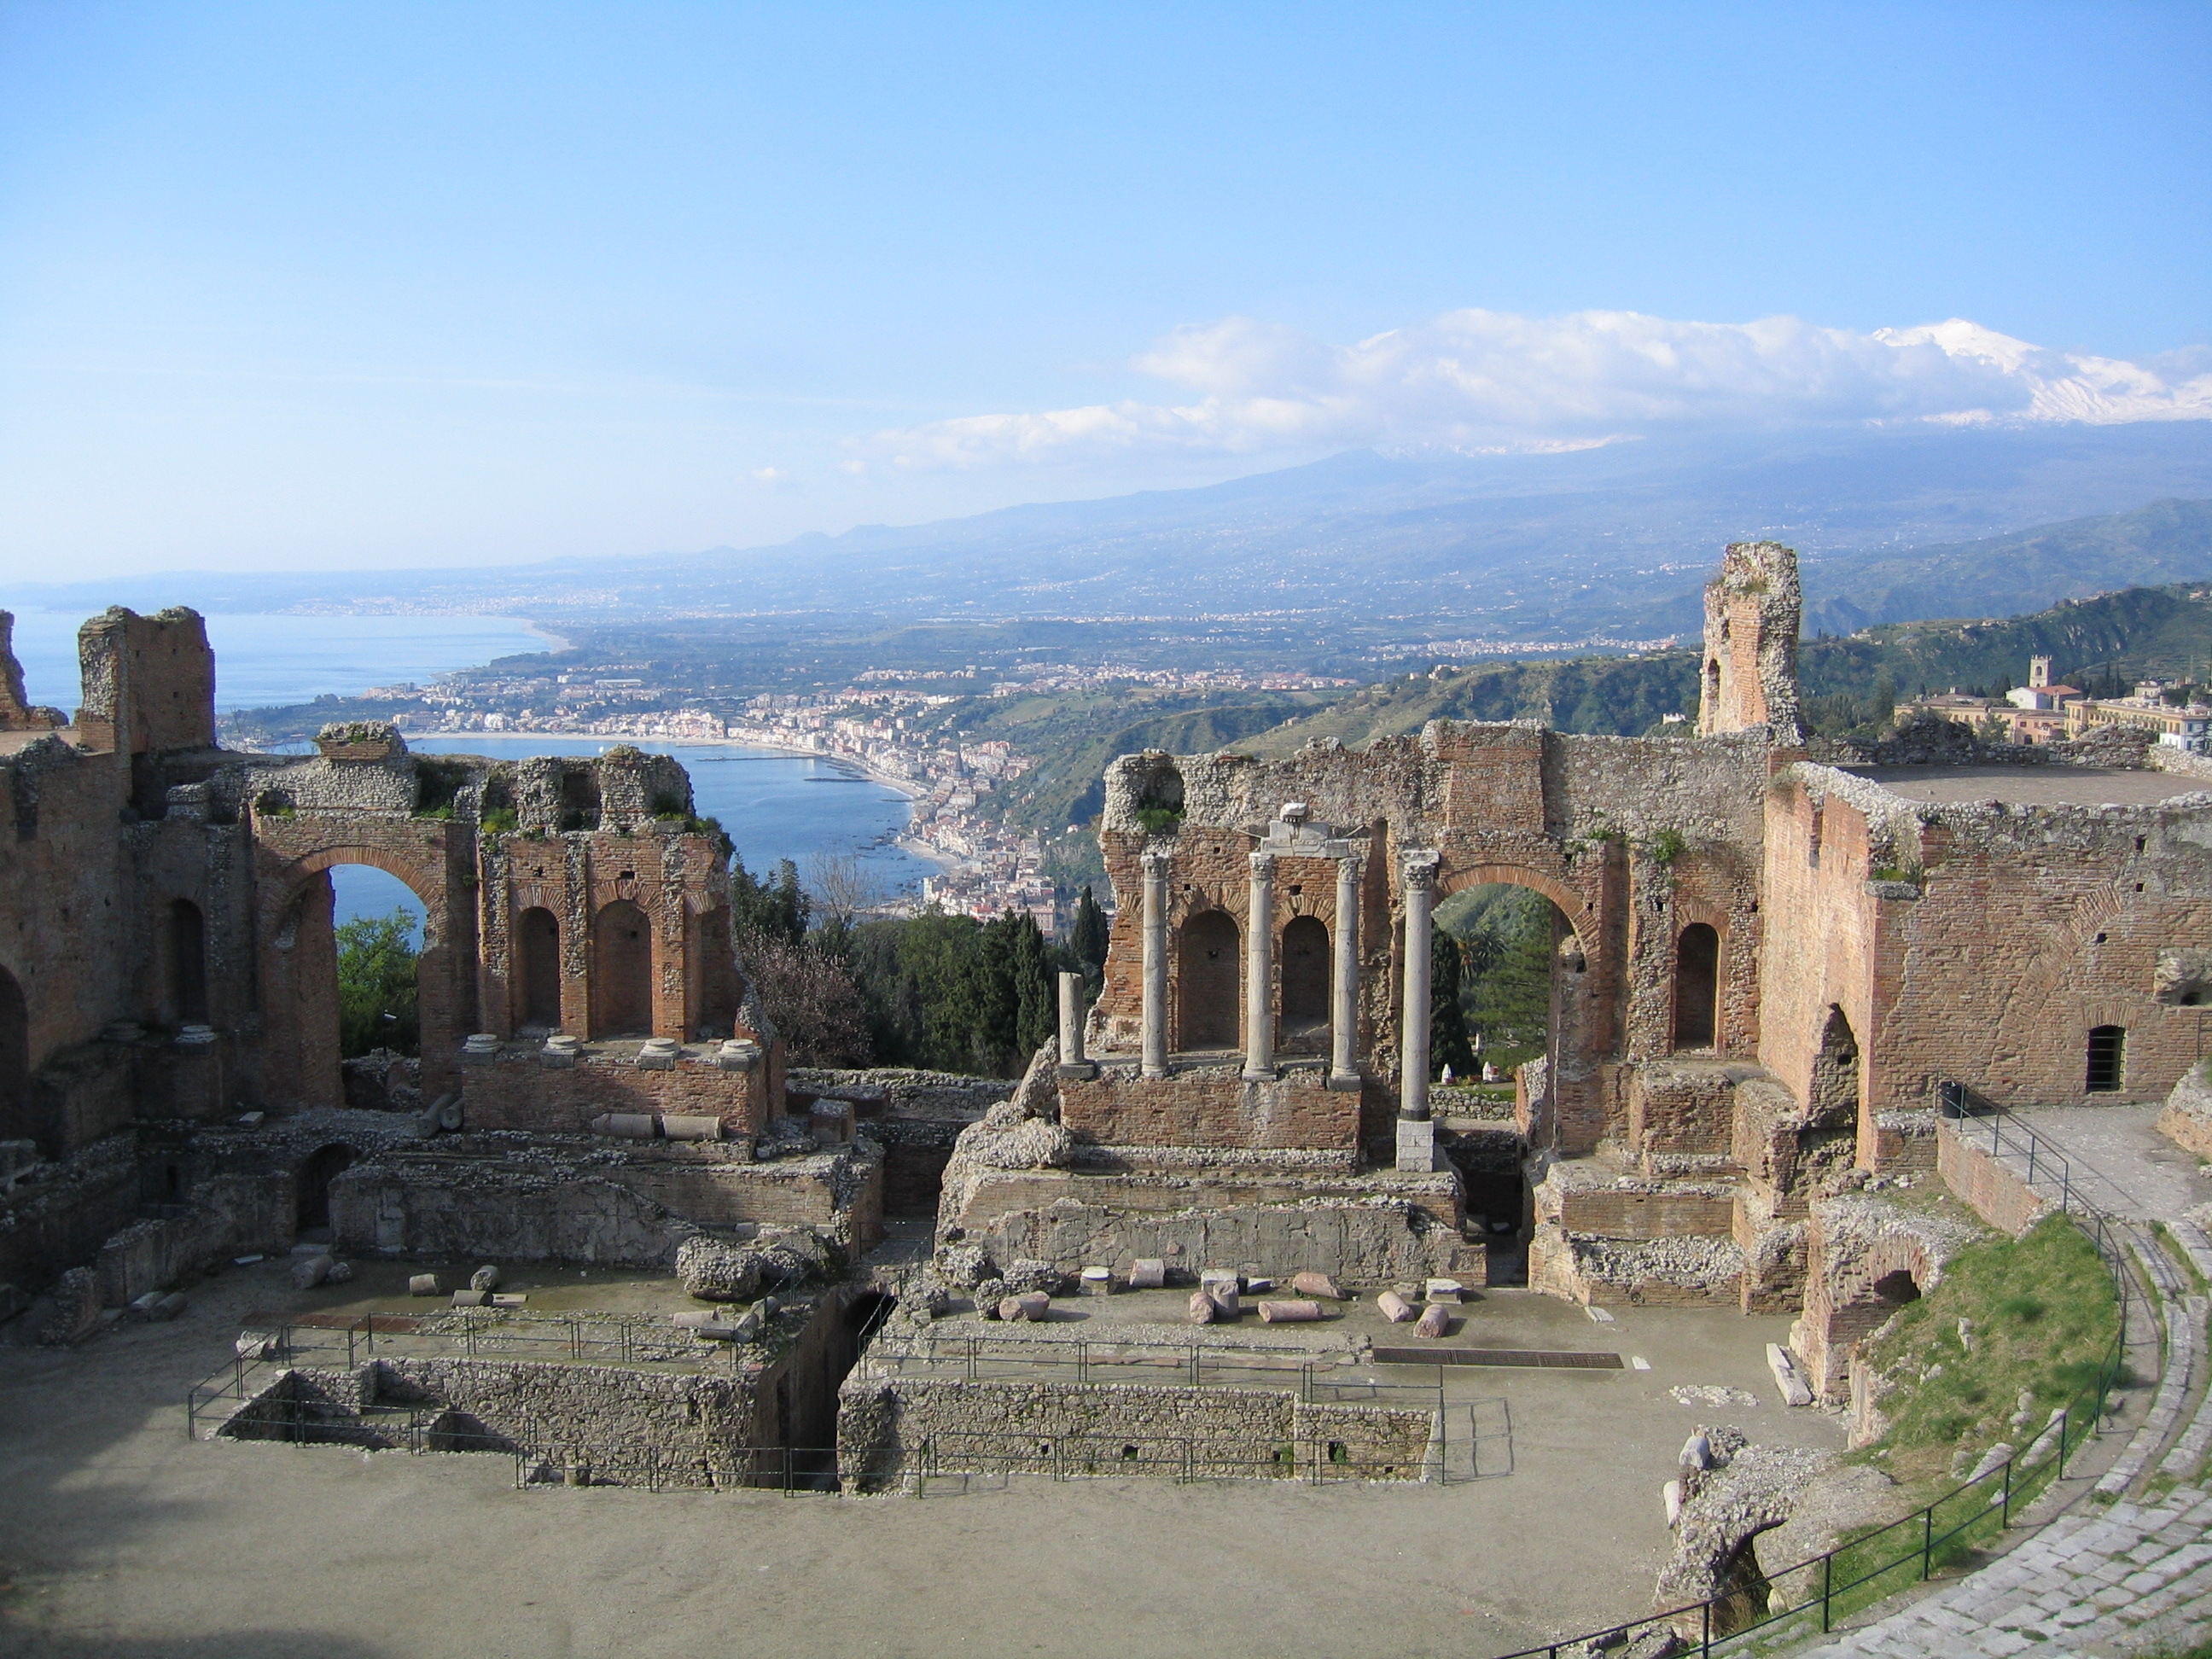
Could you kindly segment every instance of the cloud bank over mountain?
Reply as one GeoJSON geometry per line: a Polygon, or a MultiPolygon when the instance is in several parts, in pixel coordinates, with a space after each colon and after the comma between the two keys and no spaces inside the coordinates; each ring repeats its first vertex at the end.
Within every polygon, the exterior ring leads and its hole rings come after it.
{"type": "Polygon", "coordinates": [[[1470,307],[1344,347],[1284,325],[1238,317],[1176,331],[1135,361],[1135,368],[1188,394],[1185,398],[967,416],[878,433],[858,446],[866,457],[913,470],[1080,464],[1141,453],[1261,454],[1346,446],[1515,453],[1588,447],[1652,432],[1818,425],[2113,423],[2212,418],[2212,367],[2191,352],[2141,363],[2042,348],[1964,320],[1860,333],[1779,316],[1738,325],[1681,321],[1627,312],[1589,311],[1541,319],[1470,307]]]}

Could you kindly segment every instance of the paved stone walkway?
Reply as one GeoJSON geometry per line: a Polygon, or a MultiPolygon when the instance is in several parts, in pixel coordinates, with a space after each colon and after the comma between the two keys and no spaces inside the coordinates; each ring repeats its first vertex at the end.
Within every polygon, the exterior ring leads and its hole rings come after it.
{"type": "MultiPolygon", "coordinates": [[[[2212,1637],[2212,1392],[2197,1392],[2204,1370],[2208,1301],[2140,1228],[2131,1228],[2130,1249],[2160,1286],[2167,1363],[2149,1414],[2112,1469],[2097,1483],[2096,1496],[2116,1500],[2060,1516],[1996,1562],[1864,1627],[1807,1651],[1838,1659],[1924,1659],[1925,1656],[2076,1655],[2106,1659],[2187,1647],[2212,1637]],[[2138,1485],[2145,1491],[2131,1499],[2120,1496],[2138,1485]]],[[[2203,1178],[2150,1130],[2148,1112],[2021,1113],[2021,1116],[2091,1168],[2102,1207],[2136,1223],[2160,1218],[2200,1273],[2212,1281],[2212,1239],[2181,1218],[2185,1194],[2201,1201],[2203,1178]]]]}

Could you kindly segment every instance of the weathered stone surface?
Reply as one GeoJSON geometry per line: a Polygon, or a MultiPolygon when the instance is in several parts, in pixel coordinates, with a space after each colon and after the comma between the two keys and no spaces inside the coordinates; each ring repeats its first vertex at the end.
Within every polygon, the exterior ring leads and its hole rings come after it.
{"type": "Polygon", "coordinates": [[[443,1293],[438,1274],[433,1273],[422,1273],[411,1276],[408,1282],[409,1295],[416,1297],[434,1297],[443,1293]]]}
{"type": "Polygon", "coordinates": [[[1129,1271],[1128,1282],[1133,1290],[1157,1289],[1164,1287],[1166,1282],[1167,1267],[1164,1258],[1139,1258],[1133,1261],[1129,1271]]]}
{"type": "Polygon", "coordinates": [[[501,1280],[501,1270],[495,1265],[486,1264],[478,1267],[471,1276],[470,1289],[488,1292],[497,1290],[501,1280]]]}
{"type": "Polygon", "coordinates": [[[1416,1306],[1395,1291],[1386,1291],[1377,1295],[1377,1305],[1386,1319],[1392,1323],[1401,1323],[1415,1320],[1418,1313],[1416,1306]]]}
{"type": "Polygon", "coordinates": [[[1049,1296],[1038,1291],[1007,1296],[999,1303],[999,1316],[1002,1321],[1035,1322],[1042,1321],[1049,1312],[1051,1303],[1049,1296]]]}
{"type": "Polygon", "coordinates": [[[1415,1334],[1422,1338],[1435,1339],[1444,1337],[1450,1330],[1451,1316],[1443,1304],[1431,1304],[1425,1308],[1415,1324],[1415,1334]]]}
{"type": "Polygon", "coordinates": [[[798,1285],[824,1270],[829,1257],[821,1240],[808,1228],[759,1228],[749,1241],[736,1243],[700,1234],[689,1238],[678,1249],[675,1270],[688,1293],[701,1299],[720,1301],[750,1300],[765,1290],[798,1285]]]}
{"type": "Polygon", "coordinates": [[[1321,1303],[1308,1299],[1271,1299],[1259,1304],[1260,1318],[1266,1323],[1310,1322],[1320,1321],[1325,1315],[1321,1303]]]}
{"type": "Polygon", "coordinates": [[[1188,1304],[1187,1316],[1190,1323],[1204,1325],[1215,1322],[1219,1316],[1218,1304],[1212,1294],[1201,1289],[1192,1293],[1188,1304]]]}
{"type": "Polygon", "coordinates": [[[2158,1130],[2181,1148],[2203,1160],[2212,1161],[2212,1060],[2197,1063],[2184,1073],[2167,1095],[2157,1124],[2158,1130]]]}
{"type": "Polygon", "coordinates": [[[1340,1301],[1346,1299],[1345,1293],[1334,1276],[1326,1273],[1309,1270],[1296,1273],[1291,1279],[1289,1287],[1303,1297],[1340,1301]]]}
{"type": "Polygon", "coordinates": [[[82,1340],[99,1331],[102,1309],[97,1275],[88,1267],[74,1267],[63,1273],[55,1288],[55,1311],[38,1336],[39,1345],[46,1346],[68,1346],[82,1340]]]}

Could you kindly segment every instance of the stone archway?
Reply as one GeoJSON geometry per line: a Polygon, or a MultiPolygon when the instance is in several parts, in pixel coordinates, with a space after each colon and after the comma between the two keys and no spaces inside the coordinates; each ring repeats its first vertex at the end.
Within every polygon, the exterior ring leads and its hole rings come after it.
{"type": "Polygon", "coordinates": [[[1525,1119],[1518,1125],[1532,1146],[1551,1147],[1572,1155],[1589,1152],[1605,1132],[1606,1108],[1600,1069],[1610,1051],[1613,1026],[1610,996],[1614,980],[1601,946],[1604,936],[1596,916],[1575,888],[1531,866],[1492,860],[1468,859],[1456,863],[1448,859],[1437,883],[1437,904],[1468,888],[1506,885],[1534,893],[1547,901],[1553,921],[1542,1090],[1527,1101],[1525,1119]]]}
{"type": "Polygon", "coordinates": [[[417,960],[417,1006],[423,1094],[431,1099],[459,1086],[458,1048],[476,1017],[476,957],[472,890],[449,851],[453,825],[446,821],[408,819],[374,825],[302,815],[294,818],[256,815],[258,999],[264,1036],[255,1082],[259,1095],[277,1108],[343,1105],[337,1022],[334,899],[328,872],[341,865],[360,865],[380,870],[399,880],[424,908],[423,937],[417,960]]]}

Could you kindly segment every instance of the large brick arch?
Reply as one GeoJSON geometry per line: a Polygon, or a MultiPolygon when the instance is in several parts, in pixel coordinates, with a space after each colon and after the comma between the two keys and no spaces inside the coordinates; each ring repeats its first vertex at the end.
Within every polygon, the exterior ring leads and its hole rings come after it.
{"type": "Polygon", "coordinates": [[[256,817],[257,959],[264,1040],[263,1090],[280,1106],[343,1104],[337,1025],[336,975],[327,872],[343,864],[376,868],[402,882],[425,908],[424,939],[419,961],[417,996],[424,1093],[429,1099],[458,1086],[457,1047],[474,1021],[477,969],[471,860],[465,855],[450,822],[434,819],[381,819],[305,813],[296,817],[256,817]]]}

